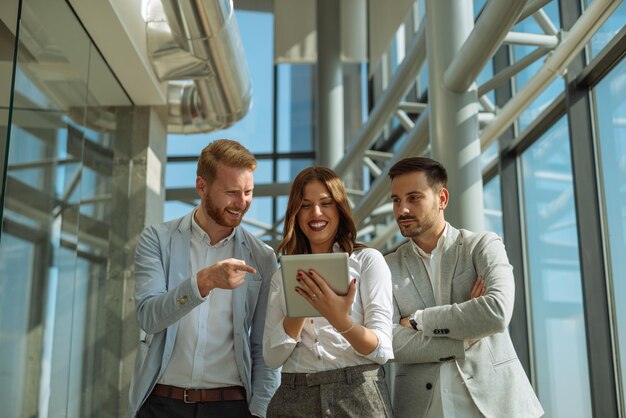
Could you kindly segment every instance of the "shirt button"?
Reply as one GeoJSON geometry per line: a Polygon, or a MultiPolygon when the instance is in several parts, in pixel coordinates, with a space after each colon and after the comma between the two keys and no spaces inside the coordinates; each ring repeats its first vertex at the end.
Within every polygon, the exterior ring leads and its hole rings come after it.
{"type": "Polygon", "coordinates": [[[318,360],[321,360],[323,358],[319,355],[317,356],[318,360]]]}
{"type": "Polygon", "coordinates": [[[314,324],[314,320],[312,318],[310,321],[311,324],[314,324]]]}
{"type": "Polygon", "coordinates": [[[432,385],[431,383],[427,383],[426,385],[426,389],[428,390],[432,389],[432,385]]]}
{"type": "Polygon", "coordinates": [[[319,341],[316,337],[315,342],[316,343],[320,342],[319,341]]]}

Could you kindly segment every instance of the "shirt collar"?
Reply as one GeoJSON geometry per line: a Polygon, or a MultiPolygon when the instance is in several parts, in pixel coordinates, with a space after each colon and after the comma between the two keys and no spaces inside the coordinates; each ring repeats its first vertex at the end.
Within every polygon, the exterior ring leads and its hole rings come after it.
{"type": "MultiPolygon", "coordinates": [[[[450,225],[446,222],[442,233],[437,242],[437,244],[433,252],[440,251],[443,247],[449,230],[448,225],[450,225]]],[[[418,255],[423,258],[430,258],[433,253],[427,253],[418,246],[413,239],[410,240],[413,251],[418,255]]]]}
{"type": "Polygon", "coordinates": [[[210,237],[198,224],[195,219],[195,214],[199,207],[196,207],[193,212],[192,217],[192,234],[193,238],[199,241],[204,242],[211,247],[215,247],[222,246],[228,244],[232,240],[235,235],[235,227],[231,233],[231,234],[221,240],[214,245],[211,245],[211,241],[210,237]]]}

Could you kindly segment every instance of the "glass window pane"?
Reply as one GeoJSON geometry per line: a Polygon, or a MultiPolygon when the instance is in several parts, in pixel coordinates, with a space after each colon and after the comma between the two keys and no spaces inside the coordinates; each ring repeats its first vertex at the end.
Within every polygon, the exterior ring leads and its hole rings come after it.
{"type": "Polygon", "coordinates": [[[613,38],[624,26],[626,19],[626,3],[622,2],[605,22],[592,38],[590,44],[592,57],[595,57],[613,38]]]}
{"type": "Polygon", "coordinates": [[[503,227],[502,208],[500,182],[500,176],[498,175],[485,184],[483,192],[484,208],[484,219],[485,229],[496,233],[501,237],[503,237],[503,227]]]}
{"type": "MultiPolygon", "coordinates": [[[[564,83],[561,77],[557,77],[519,116],[519,127],[520,131],[529,126],[552,102],[564,89],[564,83]]],[[[538,60],[516,75],[515,80],[515,87],[516,91],[523,89],[530,79],[536,75],[544,60],[538,60]]],[[[514,27],[514,31],[524,32],[538,34],[545,34],[533,18],[529,16],[514,27]]],[[[556,28],[560,28],[560,21],[558,5],[557,1],[553,0],[547,4],[542,8],[546,13],[556,28]]],[[[514,61],[518,61],[522,58],[536,49],[534,46],[516,45],[513,48],[514,61]]]]}
{"type": "Polygon", "coordinates": [[[484,169],[494,161],[498,158],[499,146],[497,141],[494,141],[488,148],[481,153],[481,168],[484,169]]]}
{"type": "MultiPolygon", "coordinates": [[[[2,90],[0,97],[13,92],[11,132],[8,144],[6,184],[0,245],[0,294],[11,298],[0,301],[6,311],[0,312],[0,376],[8,376],[12,383],[8,386],[19,394],[5,390],[0,395],[3,416],[9,418],[25,416],[93,416],[95,408],[101,407],[96,389],[102,371],[95,372],[104,346],[100,342],[98,310],[103,299],[97,294],[106,281],[112,194],[111,186],[113,151],[118,112],[131,103],[68,5],[62,0],[50,0],[43,2],[22,2],[14,91],[2,90]]],[[[0,23],[0,40],[14,42],[15,38],[4,33],[0,23]]],[[[2,2],[2,14],[14,3],[2,2]]],[[[0,48],[4,60],[7,55],[4,43],[0,48]]],[[[16,27],[8,25],[12,34],[16,27]]]]}
{"type": "Polygon", "coordinates": [[[524,210],[530,294],[536,380],[538,394],[547,416],[555,418],[590,418],[591,413],[582,290],[569,142],[566,119],[562,118],[522,155],[524,210]]]}
{"type": "Polygon", "coordinates": [[[609,241],[610,267],[612,282],[613,298],[616,332],[618,338],[619,356],[621,368],[621,383],[623,401],[626,401],[626,282],[625,278],[626,264],[626,199],[626,82],[626,60],[622,61],[595,89],[595,99],[597,126],[600,145],[602,188],[604,192],[605,207],[604,207],[607,231],[606,235],[609,241]]]}
{"type": "Polygon", "coordinates": [[[308,64],[282,64],[277,66],[278,89],[277,106],[278,110],[277,123],[278,152],[306,152],[314,150],[314,129],[316,116],[314,112],[315,106],[315,66],[308,64]]]}
{"type": "Polygon", "coordinates": [[[278,177],[277,181],[282,183],[285,182],[291,182],[301,170],[314,164],[314,161],[311,159],[282,159],[278,161],[278,177]]]}

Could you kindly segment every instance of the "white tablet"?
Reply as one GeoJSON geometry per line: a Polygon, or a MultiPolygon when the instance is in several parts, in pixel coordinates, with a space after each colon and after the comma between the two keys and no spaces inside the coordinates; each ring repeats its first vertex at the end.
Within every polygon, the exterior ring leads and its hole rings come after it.
{"type": "Polygon", "coordinates": [[[337,294],[343,295],[347,294],[350,279],[348,265],[348,253],[325,253],[323,254],[286,255],[280,256],[283,284],[283,289],[287,312],[287,316],[292,317],[320,317],[321,315],[307,300],[295,291],[295,287],[301,287],[296,278],[298,270],[302,270],[306,272],[310,269],[314,269],[325,279],[327,283],[337,294]]]}

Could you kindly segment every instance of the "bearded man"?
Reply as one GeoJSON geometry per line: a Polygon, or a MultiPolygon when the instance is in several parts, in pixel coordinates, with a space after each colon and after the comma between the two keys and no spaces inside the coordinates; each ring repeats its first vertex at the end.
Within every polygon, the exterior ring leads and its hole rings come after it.
{"type": "Polygon", "coordinates": [[[279,383],[278,371],[270,369],[264,362],[262,351],[263,334],[270,280],[277,267],[276,258],[272,249],[239,225],[253,200],[253,173],[257,165],[254,155],[239,143],[220,138],[203,149],[198,162],[196,185],[201,204],[183,218],[145,228],[139,240],[135,256],[135,291],[136,313],[142,336],[137,352],[136,363],[130,388],[128,418],[202,417],[264,417],[269,402],[279,383]]]}
{"type": "Polygon", "coordinates": [[[396,367],[393,401],[395,417],[428,418],[534,418],[543,415],[543,410],[518,359],[507,329],[512,314],[514,301],[514,277],[504,246],[496,234],[489,232],[474,232],[456,228],[446,222],[444,214],[449,198],[446,169],[437,161],[422,157],[411,157],[399,161],[389,170],[393,211],[402,235],[411,240],[386,257],[392,276],[394,303],[393,345],[396,367]]]}

